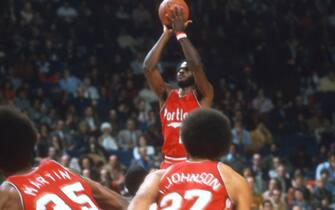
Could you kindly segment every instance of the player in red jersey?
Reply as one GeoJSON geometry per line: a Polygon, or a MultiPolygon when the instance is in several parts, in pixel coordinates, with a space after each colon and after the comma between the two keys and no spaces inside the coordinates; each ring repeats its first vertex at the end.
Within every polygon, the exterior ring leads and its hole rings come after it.
{"type": "Polygon", "coordinates": [[[190,114],[190,115],[183,123],[181,130],[182,140],[189,155],[190,159],[181,163],[174,164],[167,169],[159,170],[148,175],[129,206],[128,210],[140,210],[148,209],[151,204],[157,202],[157,209],[190,210],[188,209],[207,210],[226,210],[230,209],[245,210],[250,210],[252,197],[250,189],[245,179],[232,169],[224,164],[216,161],[227,152],[231,142],[231,136],[229,122],[227,118],[219,112],[212,109],[198,109],[190,114]]]}
{"type": "Polygon", "coordinates": [[[189,22],[185,23],[182,12],[177,8],[171,18],[172,25],[172,29],[169,29],[165,26],[162,34],[159,39],[147,55],[143,64],[145,75],[149,85],[159,98],[161,110],[160,115],[162,126],[162,131],[164,139],[164,144],[162,148],[162,152],[164,156],[164,161],[161,165],[161,168],[166,168],[173,163],[186,160],[186,151],[180,140],[180,136],[179,131],[181,123],[189,113],[200,106],[205,107],[210,107],[213,99],[213,88],[206,76],[199,54],[190,41],[184,31],[189,22]],[[174,89],[166,83],[164,81],[156,66],[161,56],[161,54],[165,46],[174,33],[177,35],[177,39],[181,46],[186,60],[179,65],[177,69],[177,82],[180,89],[174,89]]]}
{"type": "Polygon", "coordinates": [[[19,210],[77,210],[84,209],[88,210],[109,209],[127,209],[127,200],[90,179],[82,178],[54,161],[49,160],[45,161],[35,168],[32,167],[33,152],[37,138],[37,134],[31,121],[16,110],[4,106],[0,106],[0,172],[7,178],[0,188],[0,210],[19,210]]]}

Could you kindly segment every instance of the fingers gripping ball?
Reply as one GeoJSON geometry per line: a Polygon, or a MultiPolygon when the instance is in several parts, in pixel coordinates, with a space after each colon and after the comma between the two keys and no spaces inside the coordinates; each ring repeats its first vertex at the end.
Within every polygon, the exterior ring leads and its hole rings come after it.
{"type": "Polygon", "coordinates": [[[172,13],[175,7],[177,7],[181,8],[184,16],[184,21],[186,22],[189,18],[189,8],[185,1],[183,0],[165,0],[160,4],[159,9],[159,16],[162,23],[164,25],[170,26],[171,24],[169,17],[173,16],[172,15],[172,13]]]}

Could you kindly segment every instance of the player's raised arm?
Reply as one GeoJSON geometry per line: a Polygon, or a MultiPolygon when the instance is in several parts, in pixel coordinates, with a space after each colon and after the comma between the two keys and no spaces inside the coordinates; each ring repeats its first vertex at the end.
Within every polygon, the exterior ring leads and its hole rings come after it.
{"type": "Polygon", "coordinates": [[[92,191],[93,196],[95,200],[98,204],[100,208],[104,209],[108,209],[121,210],[127,209],[128,204],[129,204],[127,199],[117,193],[110,190],[96,182],[89,179],[85,178],[85,181],[89,186],[92,191]]]}
{"type": "Polygon", "coordinates": [[[207,107],[211,106],[212,101],[214,95],[212,86],[208,80],[204,71],[200,56],[195,48],[187,37],[185,33],[185,29],[190,22],[191,21],[184,22],[183,14],[181,9],[176,6],[171,18],[172,26],[175,33],[176,33],[177,39],[181,45],[183,52],[187,62],[189,68],[193,73],[196,88],[202,98],[201,102],[203,106],[207,106],[207,107]]]}
{"type": "Polygon", "coordinates": [[[143,183],[140,187],[135,196],[132,200],[128,208],[128,210],[147,210],[150,208],[151,204],[155,202],[158,196],[159,192],[159,186],[161,178],[165,172],[165,170],[159,170],[154,172],[153,172],[146,177],[143,183]]]}
{"type": "Polygon", "coordinates": [[[169,88],[165,82],[164,81],[160,73],[157,68],[157,65],[161,56],[161,54],[166,44],[170,38],[172,34],[172,31],[170,30],[165,26],[163,26],[163,33],[155,44],[146,56],[144,61],[143,64],[144,73],[150,87],[156,94],[160,99],[160,103],[162,104],[165,100],[166,99],[169,88]]]}

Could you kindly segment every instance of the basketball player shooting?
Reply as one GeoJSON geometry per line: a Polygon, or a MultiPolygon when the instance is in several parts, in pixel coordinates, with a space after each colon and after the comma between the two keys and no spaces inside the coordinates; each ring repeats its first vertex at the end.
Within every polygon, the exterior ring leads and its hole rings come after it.
{"type": "Polygon", "coordinates": [[[34,126],[30,120],[17,111],[4,106],[0,106],[0,147],[2,150],[0,154],[0,172],[7,178],[0,188],[0,210],[40,210],[47,209],[60,210],[83,209],[99,210],[100,209],[126,209],[128,204],[126,199],[114,192],[87,178],[82,178],[54,161],[48,160],[42,163],[36,168],[32,167],[33,154],[37,136],[34,126]]]}
{"type": "Polygon", "coordinates": [[[157,203],[157,209],[176,209],[184,210],[188,209],[207,210],[228,210],[232,209],[239,210],[250,210],[252,198],[251,194],[251,190],[246,180],[240,175],[228,166],[218,161],[221,156],[227,153],[231,143],[231,138],[230,127],[228,118],[221,113],[213,109],[198,109],[190,114],[190,115],[183,123],[181,130],[182,139],[189,156],[189,160],[179,163],[174,164],[167,169],[158,170],[148,175],[131,202],[128,209],[131,210],[148,210],[152,203],[157,203]]]}
{"type": "Polygon", "coordinates": [[[176,6],[169,18],[170,19],[172,30],[163,24],[163,32],[159,39],[147,55],[143,64],[145,76],[151,88],[159,98],[161,111],[160,115],[162,126],[162,131],[164,139],[164,143],[162,148],[162,152],[164,156],[164,161],[161,165],[161,168],[166,168],[174,163],[187,160],[185,149],[180,139],[179,130],[182,122],[188,114],[197,108],[202,107],[210,107],[213,99],[213,88],[206,76],[199,54],[187,37],[185,30],[190,21],[185,22],[182,10],[176,6]],[[176,78],[179,89],[174,89],[164,81],[156,66],[160,59],[162,51],[174,33],[175,34],[184,54],[186,61],[182,62],[177,68],[177,73],[176,78]]]}

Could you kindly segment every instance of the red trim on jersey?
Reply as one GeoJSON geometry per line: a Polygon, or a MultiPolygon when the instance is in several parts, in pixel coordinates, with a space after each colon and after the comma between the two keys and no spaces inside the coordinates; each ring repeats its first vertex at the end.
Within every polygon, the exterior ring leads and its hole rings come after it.
{"type": "Polygon", "coordinates": [[[171,89],[168,94],[168,95],[166,99],[160,108],[160,114],[162,112],[165,107],[166,103],[168,100],[168,99],[172,93],[175,89],[171,89]]]}

